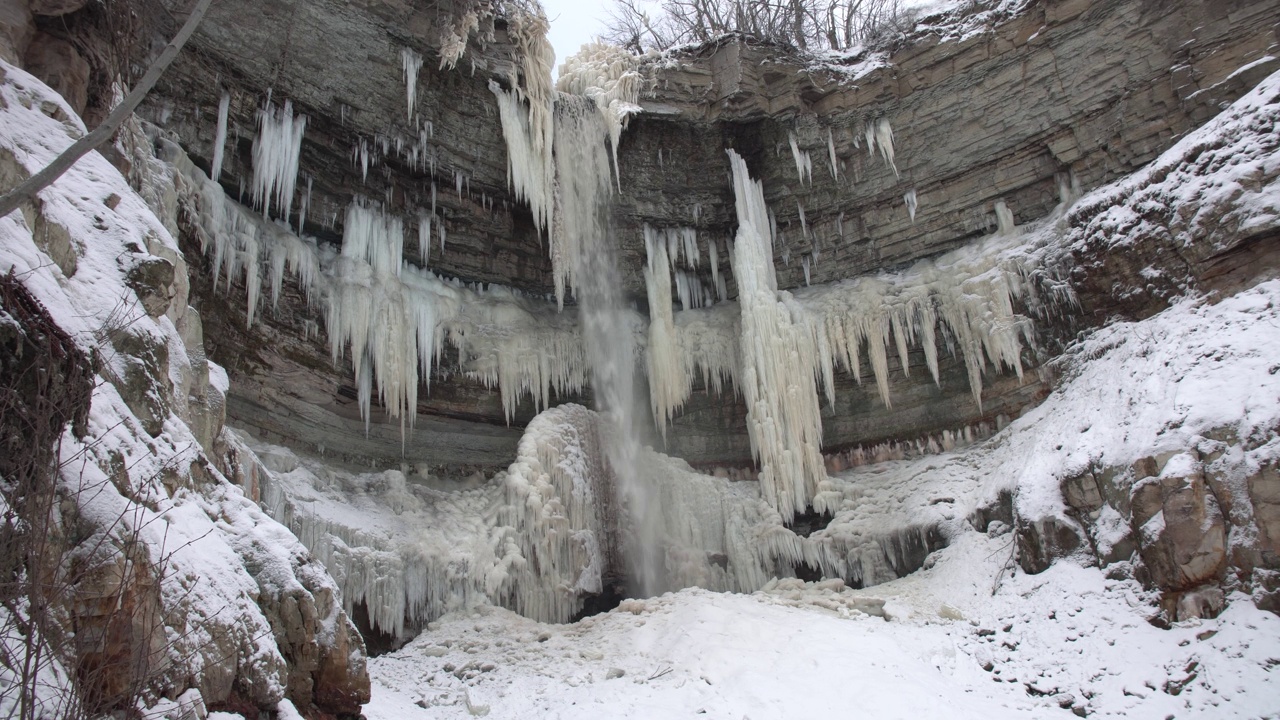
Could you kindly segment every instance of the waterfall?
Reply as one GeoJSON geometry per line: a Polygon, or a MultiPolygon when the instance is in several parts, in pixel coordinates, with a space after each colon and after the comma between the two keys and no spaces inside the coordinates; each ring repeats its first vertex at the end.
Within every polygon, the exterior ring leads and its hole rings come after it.
{"type": "Polygon", "coordinates": [[[560,93],[555,108],[555,165],[558,190],[552,227],[558,236],[551,245],[563,249],[570,267],[597,408],[606,424],[603,443],[615,477],[620,526],[631,531],[622,544],[636,581],[638,591],[646,596],[660,593],[661,563],[659,544],[661,517],[654,492],[638,467],[641,449],[636,426],[635,353],[633,314],[627,312],[620,289],[623,285],[606,214],[611,187],[609,154],[606,147],[608,129],[592,99],[560,93]]]}

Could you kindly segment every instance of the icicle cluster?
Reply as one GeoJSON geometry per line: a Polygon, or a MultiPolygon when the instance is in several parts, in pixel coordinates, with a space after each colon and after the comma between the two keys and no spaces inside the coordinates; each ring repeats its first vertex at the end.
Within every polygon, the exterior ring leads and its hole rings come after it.
{"type": "Polygon", "coordinates": [[[864,128],[864,132],[869,157],[873,156],[878,148],[883,161],[890,166],[896,177],[899,173],[895,161],[894,139],[892,128],[887,118],[881,118],[876,121],[868,121],[864,128]]]}
{"type": "Polygon", "coordinates": [[[834,402],[832,384],[832,358],[861,382],[862,376],[860,360],[864,346],[883,402],[891,407],[887,366],[890,349],[895,350],[905,376],[908,371],[908,354],[911,347],[921,347],[934,382],[939,380],[938,357],[940,345],[963,357],[974,399],[980,407],[984,370],[988,363],[997,369],[1009,368],[1022,377],[1021,352],[1024,346],[1035,346],[1031,320],[1016,313],[1012,304],[1034,290],[1026,278],[1029,272],[1011,252],[1011,240],[994,237],[935,259],[920,261],[906,271],[845,280],[795,293],[816,345],[831,354],[819,365],[829,401],[834,402]]]}
{"type": "Polygon", "coordinates": [[[789,143],[798,174],[798,178],[802,186],[807,181],[812,185],[812,159],[809,152],[800,149],[794,131],[789,132],[789,143]]]}
{"type": "Polygon", "coordinates": [[[272,201],[283,211],[281,217],[287,220],[291,212],[299,164],[301,144],[307,120],[305,115],[295,116],[291,102],[286,100],[282,108],[277,109],[270,101],[258,113],[259,131],[253,147],[254,174],[252,194],[254,205],[261,208],[264,215],[270,218],[272,201]]]}
{"type": "Polygon", "coordinates": [[[686,311],[675,314],[672,307],[671,273],[679,250],[683,248],[688,258],[691,247],[696,258],[696,236],[691,228],[657,230],[646,225],[644,229],[648,261],[645,274],[650,312],[648,344],[646,349],[652,414],[664,438],[667,425],[691,394],[695,377],[701,372],[704,386],[721,393],[725,379],[733,383],[737,376],[736,321],[723,311],[692,312],[691,301],[681,298],[686,311]]]}
{"type": "MultiPolygon", "coordinates": [[[[335,362],[349,354],[355,370],[362,415],[369,419],[375,392],[389,415],[411,426],[420,382],[428,382],[446,341],[457,349],[464,373],[499,392],[509,421],[522,398],[529,396],[539,410],[548,406],[554,394],[580,393],[587,385],[588,369],[575,313],[559,313],[550,304],[495,285],[483,289],[445,280],[403,262],[404,221],[371,205],[354,202],[345,215],[342,253],[323,252],[312,240],[300,238],[281,224],[271,222],[233,201],[174,145],[164,157],[179,169],[179,199],[192,215],[203,250],[212,256],[216,283],[243,278],[248,296],[247,323],[254,323],[265,276],[275,305],[286,274],[294,277],[309,299],[321,305],[335,362]]],[[[419,219],[419,243],[425,227],[419,219]]]]}
{"type": "Polygon", "coordinates": [[[439,69],[453,69],[466,51],[468,40],[471,34],[479,31],[479,15],[474,9],[469,11],[455,18],[453,23],[444,25],[439,39],[440,55],[441,59],[439,69]]]}

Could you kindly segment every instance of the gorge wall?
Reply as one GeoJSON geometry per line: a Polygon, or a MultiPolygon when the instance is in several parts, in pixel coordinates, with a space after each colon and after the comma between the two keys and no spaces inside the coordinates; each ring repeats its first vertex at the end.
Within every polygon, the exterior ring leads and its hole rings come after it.
{"type": "MultiPolygon", "coordinates": [[[[620,188],[613,204],[613,222],[629,298],[645,312],[643,226],[696,228],[703,261],[688,272],[713,288],[706,246],[716,242],[728,298],[737,296],[726,244],[735,225],[724,149],[740,151],[764,186],[782,234],[774,255],[781,289],[814,285],[897,268],[970,243],[997,228],[996,203],[1003,203],[1018,224],[1048,216],[1068,194],[1115,179],[1141,166],[1272,70],[1277,12],[1261,3],[1188,3],[1172,14],[1150,3],[1050,2],[967,17],[929,19],[890,50],[816,65],[788,58],[786,50],[734,39],[644,63],[641,107],[619,144],[620,188]],[[867,146],[865,128],[884,121],[893,129],[893,164],[867,146]],[[790,138],[814,165],[811,180],[798,178],[790,138]],[[913,220],[903,198],[910,191],[918,204],[913,220]]],[[[509,84],[520,60],[504,19],[486,13],[454,69],[440,68],[441,41],[467,9],[443,4],[427,9],[379,2],[361,13],[335,3],[219,3],[146,108],[206,170],[211,161],[220,97],[229,94],[229,137],[221,184],[235,198],[249,186],[255,114],[267,97],[288,98],[308,120],[300,165],[310,198],[305,233],[336,244],[346,207],[354,197],[374,198],[408,219],[435,203],[435,227],[448,233],[426,266],[445,277],[508,286],[538,297],[552,293],[551,265],[528,210],[506,187],[506,151],[489,79],[509,84]],[[413,121],[406,114],[404,47],[423,56],[413,121]]],[[[246,330],[240,290],[224,297],[198,278],[193,291],[208,306],[209,352],[235,377],[228,412],[235,422],[275,438],[367,465],[422,463],[450,474],[505,464],[535,407],[524,397],[508,427],[497,396],[446,360],[419,401],[419,422],[402,451],[398,426],[375,416],[367,437],[357,411],[351,367],[331,362],[322,322],[289,282],[278,307],[246,330]]],[[[927,382],[923,356],[914,349],[910,379],[891,368],[893,409],[886,409],[873,388],[839,372],[835,406],[823,406],[824,449],[828,454],[882,443],[907,442],[985,424],[988,433],[1044,395],[1053,380],[1049,371],[987,379],[981,410],[969,394],[962,363],[943,354],[940,383],[927,382]]],[[[743,405],[735,395],[694,393],[667,435],[666,450],[703,466],[750,466],[743,405]]],[[[1160,298],[1119,300],[1112,290],[1142,268],[1168,262],[1155,253],[1092,269],[1067,268],[1081,308],[1065,320],[1038,325],[1040,344],[1023,362],[1040,369],[1062,341],[1111,314],[1151,312],[1160,298]]]]}

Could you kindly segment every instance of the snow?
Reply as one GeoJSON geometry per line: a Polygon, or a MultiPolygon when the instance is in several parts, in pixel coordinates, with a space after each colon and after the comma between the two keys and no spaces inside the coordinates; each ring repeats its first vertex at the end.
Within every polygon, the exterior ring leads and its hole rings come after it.
{"type": "Polygon", "coordinates": [[[1064,718],[1076,706],[1096,717],[1260,717],[1275,712],[1271,660],[1280,649],[1280,618],[1256,610],[1240,595],[1220,618],[1162,631],[1145,623],[1141,589],[1131,580],[1106,580],[1099,571],[1062,564],[1038,576],[1017,576],[991,588],[1004,560],[1004,539],[971,533],[960,543],[938,553],[937,565],[912,577],[876,588],[874,594],[896,608],[893,621],[866,614],[868,593],[849,591],[831,583],[806,584],[791,580],[751,595],[719,594],[693,589],[646,600],[630,600],[614,611],[569,625],[544,625],[499,609],[485,608],[448,615],[402,650],[370,661],[376,686],[365,713],[371,720],[468,717],[483,706],[491,717],[642,718],[696,715],[717,718],[820,716],[846,711],[854,702],[861,713],[878,718],[1064,718]]]}

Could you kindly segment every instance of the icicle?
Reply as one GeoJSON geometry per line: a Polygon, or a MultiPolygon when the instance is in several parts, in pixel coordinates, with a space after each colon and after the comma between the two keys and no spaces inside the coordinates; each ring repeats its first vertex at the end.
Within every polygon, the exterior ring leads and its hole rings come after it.
{"type": "Polygon", "coordinates": [[[904,194],[903,198],[909,214],[912,224],[914,224],[916,212],[918,207],[918,202],[915,188],[908,191],[908,192],[904,194]]]}
{"type": "Polygon", "coordinates": [[[828,127],[828,151],[829,155],[830,169],[833,180],[839,180],[839,172],[838,163],[832,130],[828,127]]]}
{"type": "Polygon", "coordinates": [[[812,160],[808,151],[802,151],[799,146],[793,130],[789,134],[789,141],[790,147],[796,167],[799,179],[802,185],[807,179],[810,185],[812,185],[812,160]]]}
{"type": "Polygon", "coordinates": [[[210,178],[217,183],[221,177],[227,131],[230,95],[224,92],[219,103],[217,125],[212,162],[212,168],[210,178]]]}
{"type": "Polygon", "coordinates": [[[428,265],[430,251],[431,231],[432,215],[424,211],[420,210],[418,214],[418,242],[419,246],[421,263],[424,268],[428,265]]]}
{"type": "Polygon", "coordinates": [[[796,202],[798,211],[798,215],[802,231],[802,238],[807,239],[809,238],[809,232],[808,230],[805,212],[803,207],[798,198],[796,202]]]}
{"type": "Polygon", "coordinates": [[[401,50],[402,63],[404,79],[406,83],[407,109],[407,117],[409,121],[413,121],[416,102],[416,88],[419,72],[423,62],[422,57],[410,48],[406,47],[401,50]]]}
{"type": "Polygon", "coordinates": [[[301,235],[305,230],[306,219],[310,208],[312,195],[313,183],[313,176],[307,175],[307,181],[306,192],[302,199],[300,205],[298,223],[298,233],[301,235]]]}
{"type": "Polygon", "coordinates": [[[811,286],[811,268],[809,256],[805,256],[802,260],[802,264],[804,279],[806,287],[811,286]]]}
{"type": "Polygon", "coordinates": [[[258,114],[259,132],[253,148],[254,169],[253,188],[253,200],[255,205],[261,207],[264,215],[270,217],[270,209],[273,198],[283,211],[282,217],[286,218],[290,215],[298,169],[301,144],[307,119],[304,115],[295,117],[291,102],[286,100],[282,109],[278,110],[269,102],[258,114]]]}
{"type": "MultiPolygon", "coordinates": [[[[718,294],[721,286],[721,281],[719,271],[718,244],[715,240],[708,240],[708,250],[709,262],[712,275],[712,282],[716,289],[718,294]]],[[[723,295],[718,295],[718,300],[724,300],[723,295]]]]}
{"type": "Polygon", "coordinates": [[[463,183],[464,181],[463,176],[459,170],[455,169],[454,172],[455,183],[457,195],[459,200],[463,200],[463,183]]]}

